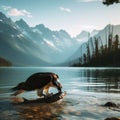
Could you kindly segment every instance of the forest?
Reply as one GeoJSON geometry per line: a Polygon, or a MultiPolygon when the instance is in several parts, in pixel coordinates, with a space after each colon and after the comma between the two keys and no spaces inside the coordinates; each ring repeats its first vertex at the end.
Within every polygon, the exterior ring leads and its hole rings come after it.
{"type": "Polygon", "coordinates": [[[95,37],[93,41],[93,39],[90,40],[92,44],[92,48],[90,48],[90,44],[89,40],[86,44],[86,51],[88,52],[84,53],[83,54],[79,59],[79,62],[77,63],[75,63],[71,66],[82,66],[89,67],[87,66],[93,67],[91,66],[96,67],[108,67],[106,66],[111,67],[109,66],[114,67],[119,67],[120,65],[120,44],[119,35],[116,34],[114,37],[112,31],[110,34],[109,32],[108,39],[104,40],[107,42],[104,44],[103,44],[102,40],[103,41],[100,37],[98,38],[95,37]]]}

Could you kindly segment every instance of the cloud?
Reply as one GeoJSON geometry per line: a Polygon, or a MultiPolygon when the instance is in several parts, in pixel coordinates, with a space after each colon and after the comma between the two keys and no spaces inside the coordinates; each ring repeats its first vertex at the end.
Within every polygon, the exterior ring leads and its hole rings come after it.
{"type": "Polygon", "coordinates": [[[25,10],[19,10],[15,8],[13,8],[9,10],[8,13],[9,16],[23,16],[32,17],[31,13],[25,10]]]}
{"type": "Polygon", "coordinates": [[[71,9],[67,8],[61,6],[61,7],[58,8],[61,10],[61,11],[70,13],[71,11],[71,9]]]}
{"type": "Polygon", "coordinates": [[[22,10],[18,10],[17,8],[13,8],[9,6],[2,6],[2,7],[6,12],[7,10],[7,14],[10,16],[18,16],[16,17],[21,16],[32,17],[31,13],[24,9],[22,10]]]}
{"type": "Polygon", "coordinates": [[[2,7],[4,10],[8,10],[12,8],[9,6],[2,6],[2,7]]]}

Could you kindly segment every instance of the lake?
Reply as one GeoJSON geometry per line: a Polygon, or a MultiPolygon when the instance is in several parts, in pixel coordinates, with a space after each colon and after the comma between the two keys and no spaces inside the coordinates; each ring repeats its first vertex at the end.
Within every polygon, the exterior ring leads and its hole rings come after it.
{"type": "MultiPolygon", "coordinates": [[[[108,117],[116,117],[120,118],[120,109],[118,108],[111,109],[103,107],[104,104],[109,101],[114,102],[120,105],[120,68],[91,68],[69,67],[8,67],[10,68],[5,67],[1,67],[0,70],[0,120],[103,120],[108,117]],[[67,91],[67,94],[62,101],[57,101],[59,102],[49,104],[45,103],[44,104],[42,103],[18,105],[13,104],[13,99],[18,99],[24,97],[28,99],[34,99],[38,98],[35,91],[28,92],[20,94],[19,96],[15,97],[10,96],[12,93],[9,89],[15,86],[19,83],[24,81],[32,74],[37,72],[54,72],[58,74],[61,82],[63,86],[63,91],[67,91]]],[[[49,90],[54,93],[57,89],[53,88],[49,90]]]]}

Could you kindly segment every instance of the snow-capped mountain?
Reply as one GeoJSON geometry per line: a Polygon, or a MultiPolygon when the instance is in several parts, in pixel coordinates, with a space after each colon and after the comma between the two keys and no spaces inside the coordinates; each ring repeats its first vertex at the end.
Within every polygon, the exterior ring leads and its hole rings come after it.
{"type": "Polygon", "coordinates": [[[42,24],[34,26],[36,27],[31,27],[23,20],[22,19],[14,23],[11,19],[6,17],[3,13],[0,13],[0,56],[12,62],[13,64],[18,65],[50,65],[57,64],[65,60],[77,49],[76,46],[78,46],[77,42],[75,39],[71,38],[69,34],[65,31],[63,30],[57,31],[53,31],[48,28],[47,28],[42,24]]]}
{"type": "Polygon", "coordinates": [[[27,37],[23,35],[21,31],[20,31],[16,25],[11,19],[6,17],[3,13],[0,13],[0,56],[12,62],[13,65],[46,65],[48,64],[47,60],[48,58],[46,56],[44,56],[44,52],[41,50],[39,45],[35,44],[34,45],[34,41],[32,41],[27,37]],[[45,57],[46,57],[46,61],[45,59],[45,57]],[[38,50],[39,48],[39,52],[38,50]]]}
{"type": "Polygon", "coordinates": [[[71,52],[73,53],[76,49],[75,45],[76,46],[78,46],[77,41],[75,39],[71,38],[69,34],[65,31],[63,30],[57,31],[53,31],[46,27],[42,24],[37,25],[34,27],[29,27],[27,23],[23,20],[19,20],[21,21],[16,21],[16,23],[18,27],[22,33],[23,34],[27,37],[33,41],[38,44],[39,42],[40,47],[46,56],[49,56],[52,60],[52,62],[57,63],[59,63],[67,59],[71,54],[71,52]]]}
{"type": "Polygon", "coordinates": [[[92,44],[94,47],[95,38],[99,39],[99,48],[102,40],[102,44],[105,45],[106,43],[106,39],[108,39],[108,35],[111,31],[114,37],[117,33],[120,37],[120,25],[108,25],[103,29],[99,31],[98,30],[94,30],[94,31],[90,33],[86,31],[83,31],[78,35],[74,38],[71,38],[71,37],[65,30],[53,31],[48,28],[42,24],[37,25],[34,27],[30,27],[25,21],[21,19],[18,21],[14,22],[9,18],[7,18],[4,14],[0,12],[0,57],[4,58],[8,60],[14,65],[25,65],[31,66],[35,65],[42,66],[40,65],[48,66],[57,64],[61,65],[61,63],[67,63],[74,60],[79,61],[79,59],[87,50],[85,45],[89,45],[90,51],[92,51],[92,44]]]}

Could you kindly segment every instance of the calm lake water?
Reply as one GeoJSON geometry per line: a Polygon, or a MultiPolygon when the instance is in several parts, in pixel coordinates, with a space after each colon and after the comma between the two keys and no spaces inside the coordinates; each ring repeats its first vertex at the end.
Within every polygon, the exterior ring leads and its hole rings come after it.
{"type": "MultiPolygon", "coordinates": [[[[12,67],[8,68],[0,68],[0,120],[103,120],[108,117],[119,117],[120,119],[120,109],[118,108],[111,109],[103,107],[102,105],[109,101],[114,102],[118,104],[120,104],[120,68],[85,68],[63,67],[29,67],[23,68],[25,67],[12,67]],[[16,99],[16,100],[21,98],[24,97],[28,99],[35,99],[37,98],[36,91],[28,92],[22,94],[18,96],[17,97],[17,98],[10,96],[11,92],[9,89],[15,86],[20,82],[24,81],[32,74],[37,72],[54,72],[58,74],[60,78],[60,80],[63,86],[63,91],[67,91],[67,94],[62,101],[58,101],[57,103],[45,104],[42,103],[18,105],[13,104],[13,100],[16,99]]],[[[56,89],[52,89],[49,91],[53,92],[56,92],[56,89]]]]}

